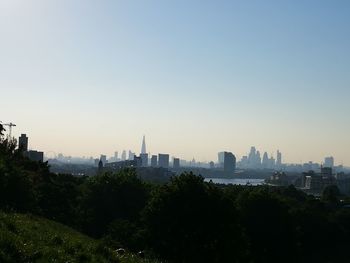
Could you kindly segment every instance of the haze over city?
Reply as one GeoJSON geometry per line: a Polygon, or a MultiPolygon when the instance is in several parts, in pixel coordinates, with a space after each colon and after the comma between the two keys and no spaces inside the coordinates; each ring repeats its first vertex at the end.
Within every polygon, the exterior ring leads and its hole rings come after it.
{"type": "Polygon", "coordinates": [[[350,234],[350,103],[350,0],[172,0],[0,0],[0,262],[198,263],[331,263],[349,262],[350,234]]]}
{"type": "Polygon", "coordinates": [[[283,152],[284,163],[298,163],[310,161],[321,162],[325,156],[333,155],[337,163],[350,166],[350,125],[348,121],[350,88],[350,53],[348,49],[350,45],[350,2],[346,1],[203,1],[86,1],[2,0],[0,4],[0,75],[1,121],[17,123],[12,132],[17,139],[22,132],[30,136],[30,147],[45,151],[77,156],[97,156],[130,149],[139,153],[142,136],[146,134],[148,151],[152,153],[166,152],[184,159],[206,161],[216,160],[218,151],[228,150],[240,157],[247,154],[251,145],[273,154],[278,149],[283,152]]]}

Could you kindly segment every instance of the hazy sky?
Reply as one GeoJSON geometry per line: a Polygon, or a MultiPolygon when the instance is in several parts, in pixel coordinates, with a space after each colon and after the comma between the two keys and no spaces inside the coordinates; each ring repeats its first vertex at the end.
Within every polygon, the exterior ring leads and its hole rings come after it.
{"type": "Polygon", "coordinates": [[[116,150],[130,149],[140,153],[142,135],[146,135],[148,150],[152,153],[167,152],[177,157],[205,161],[216,160],[218,150],[230,150],[240,157],[253,145],[262,151],[273,152],[280,148],[286,162],[322,161],[324,156],[333,155],[338,163],[350,164],[350,14],[350,1],[344,0],[235,1],[177,0],[138,0],[0,0],[0,121],[17,123],[13,134],[28,133],[31,148],[73,155],[96,156],[102,153],[110,155],[116,150]]]}

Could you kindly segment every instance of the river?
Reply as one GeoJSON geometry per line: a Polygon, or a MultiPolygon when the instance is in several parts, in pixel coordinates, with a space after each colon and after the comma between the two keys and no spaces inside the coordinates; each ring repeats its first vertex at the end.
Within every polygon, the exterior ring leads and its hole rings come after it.
{"type": "Polygon", "coordinates": [[[236,179],[215,178],[205,178],[206,183],[207,182],[211,181],[216,184],[224,184],[229,185],[227,184],[240,185],[247,185],[247,184],[255,186],[264,184],[264,179],[240,179],[234,178],[236,179]]]}

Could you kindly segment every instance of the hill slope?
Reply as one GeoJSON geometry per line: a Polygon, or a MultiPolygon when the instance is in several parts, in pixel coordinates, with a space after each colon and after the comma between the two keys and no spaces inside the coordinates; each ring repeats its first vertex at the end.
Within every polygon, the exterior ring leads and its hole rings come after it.
{"type": "Polygon", "coordinates": [[[123,263],[140,262],[149,262],[132,255],[119,256],[112,250],[104,246],[99,242],[84,235],[68,227],[46,219],[30,215],[0,212],[0,262],[93,262],[119,262],[123,263]]]}

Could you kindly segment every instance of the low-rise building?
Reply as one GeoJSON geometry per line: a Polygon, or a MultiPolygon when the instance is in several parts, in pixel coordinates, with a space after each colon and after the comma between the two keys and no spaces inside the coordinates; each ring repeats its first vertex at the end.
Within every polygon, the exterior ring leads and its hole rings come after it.
{"type": "Polygon", "coordinates": [[[39,162],[43,162],[44,158],[44,153],[40,151],[33,150],[29,150],[29,151],[24,152],[24,156],[28,157],[30,160],[39,162]]]}

